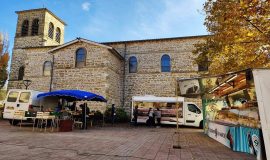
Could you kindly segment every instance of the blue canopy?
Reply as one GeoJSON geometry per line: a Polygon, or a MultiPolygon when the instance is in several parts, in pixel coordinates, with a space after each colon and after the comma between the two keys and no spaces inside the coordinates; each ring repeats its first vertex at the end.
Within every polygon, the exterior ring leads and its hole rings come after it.
{"type": "Polygon", "coordinates": [[[58,97],[65,98],[71,100],[80,100],[84,101],[84,100],[88,101],[92,101],[107,102],[107,100],[103,97],[101,96],[90,92],[78,90],[58,90],[56,91],[49,92],[45,93],[42,93],[37,95],[37,98],[46,97],[58,97]]]}

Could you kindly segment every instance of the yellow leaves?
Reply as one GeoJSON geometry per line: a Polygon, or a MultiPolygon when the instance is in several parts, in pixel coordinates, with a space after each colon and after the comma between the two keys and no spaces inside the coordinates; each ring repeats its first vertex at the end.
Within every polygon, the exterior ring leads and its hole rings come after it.
{"type": "Polygon", "coordinates": [[[247,36],[252,37],[254,34],[255,33],[249,32],[248,31],[247,36]]]}
{"type": "MultiPolygon", "coordinates": [[[[251,67],[260,67],[269,65],[269,60],[264,52],[258,52],[259,48],[266,44],[270,44],[270,26],[269,28],[270,4],[268,1],[252,0],[214,0],[216,1],[207,0],[204,6],[204,11],[206,12],[205,25],[212,36],[207,39],[205,43],[198,44],[194,52],[196,55],[201,54],[211,60],[209,68],[210,73],[223,73],[229,71],[233,71],[251,67]]],[[[198,57],[197,62],[202,63],[203,59],[198,57]]]]}

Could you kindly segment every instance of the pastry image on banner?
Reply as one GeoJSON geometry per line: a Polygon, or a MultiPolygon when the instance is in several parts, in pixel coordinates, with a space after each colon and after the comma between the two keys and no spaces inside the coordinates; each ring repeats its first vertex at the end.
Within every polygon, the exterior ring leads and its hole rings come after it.
{"type": "Polygon", "coordinates": [[[180,94],[183,95],[196,95],[200,93],[199,81],[197,79],[193,79],[191,80],[185,80],[180,82],[179,84],[180,90],[180,94]]]}

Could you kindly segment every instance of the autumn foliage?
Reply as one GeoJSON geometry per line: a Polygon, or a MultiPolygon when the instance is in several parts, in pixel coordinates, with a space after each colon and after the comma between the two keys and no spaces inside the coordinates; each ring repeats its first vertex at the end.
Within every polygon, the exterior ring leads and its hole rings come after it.
{"type": "Polygon", "coordinates": [[[0,35],[0,87],[2,88],[4,86],[8,76],[8,74],[7,70],[9,57],[8,48],[8,41],[7,36],[4,36],[1,32],[0,35]]]}
{"type": "Polygon", "coordinates": [[[211,36],[207,37],[206,41],[200,44],[196,45],[196,49],[194,52],[198,57],[195,61],[201,65],[208,65],[210,73],[214,74],[225,73],[231,71],[235,71],[250,68],[269,67],[270,53],[270,0],[207,0],[204,5],[204,10],[206,14],[205,22],[204,24],[211,36]]]}

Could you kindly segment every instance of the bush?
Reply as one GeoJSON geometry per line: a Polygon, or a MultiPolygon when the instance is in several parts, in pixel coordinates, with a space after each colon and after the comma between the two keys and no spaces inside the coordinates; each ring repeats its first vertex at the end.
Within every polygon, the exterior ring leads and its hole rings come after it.
{"type": "MultiPolygon", "coordinates": [[[[125,110],[122,108],[116,108],[116,113],[115,122],[128,122],[129,119],[127,114],[125,110]]],[[[110,121],[111,123],[111,107],[107,107],[104,113],[105,118],[105,122],[109,123],[110,121]]]]}
{"type": "Polygon", "coordinates": [[[116,122],[128,122],[128,118],[129,119],[126,112],[123,108],[117,108],[116,111],[116,122]]]}

